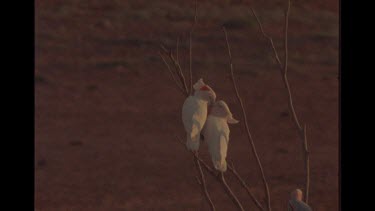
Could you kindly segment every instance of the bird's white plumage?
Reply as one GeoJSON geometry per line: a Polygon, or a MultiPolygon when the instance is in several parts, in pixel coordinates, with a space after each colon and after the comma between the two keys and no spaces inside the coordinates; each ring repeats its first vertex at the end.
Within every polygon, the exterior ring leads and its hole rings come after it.
{"type": "Polygon", "coordinates": [[[207,107],[208,101],[202,100],[195,96],[189,96],[185,101],[183,105],[182,112],[182,119],[187,135],[187,140],[186,144],[188,149],[196,151],[199,147],[200,141],[200,133],[205,123],[207,116],[207,107]]]}
{"type": "Polygon", "coordinates": [[[182,110],[182,119],[187,136],[186,144],[188,149],[196,152],[199,148],[200,142],[200,134],[203,127],[207,118],[207,107],[209,103],[215,103],[216,95],[212,88],[207,85],[203,82],[203,79],[199,79],[193,86],[194,91],[194,95],[187,97],[183,105],[182,110]]]}
{"type": "Polygon", "coordinates": [[[229,140],[229,136],[230,132],[227,121],[225,118],[208,115],[205,126],[203,130],[203,134],[208,145],[209,151],[213,164],[216,169],[220,171],[225,172],[227,168],[226,158],[227,154],[229,140]]]}
{"type": "Polygon", "coordinates": [[[238,120],[234,119],[232,114],[229,109],[227,105],[224,101],[218,101],[213,104],[210,108],[210,113],[207,118],[205,125],[202,131],[206,142],[207,142],[212,161],[215,168],[216,169],[224,173],[227,169],[227,164],[226,160],[229,141],[230,130],[228,124],[234,124],[238,123],[238,120]]]}

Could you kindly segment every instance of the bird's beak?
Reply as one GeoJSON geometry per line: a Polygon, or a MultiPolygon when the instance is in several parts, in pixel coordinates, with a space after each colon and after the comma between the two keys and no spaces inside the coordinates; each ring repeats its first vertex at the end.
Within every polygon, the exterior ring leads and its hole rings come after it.
{"type": "Polygon", "coordinates": [[[235,124],[239,123],[239,120],[237,120],[234,118],[233,117],[231,114],[227,119],[227,122],[230,124],[235,124]]]}

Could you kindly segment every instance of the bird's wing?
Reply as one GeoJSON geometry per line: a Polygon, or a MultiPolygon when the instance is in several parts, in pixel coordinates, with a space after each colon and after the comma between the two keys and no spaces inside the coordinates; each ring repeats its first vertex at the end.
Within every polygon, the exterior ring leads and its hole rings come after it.
{"type": "Polygon", "coordinates": [[[192,128],[191,135],[194,136],[199,136],[202,129],[207,119],[207,110],[206,105],[198,103],[196,103],[192,108],[193,110],[191,119],[192,123],[192,128]]]}
{"type": "Polygon", "coordinates": [[[196,105],[193,98],[190,95],[185,101],[182,108],[182,119],[185,129],[186,132],[189,133],[191,132],[193,123],[193,116],[195,112],[196,108],[196,105]]]}
{"type": "Polygon", "coordinates": [[[220,136],[220,140],[219,144],[220,143],[219,147],[220,155],[220,160],[223,161],[226,159],[228,146],[228,142],[227,137],[223,134],[221,135],[220,136]]]}
{"type": "Polygon", "coordinates": [[[195,121],[193,121],[192,128],[190,132],[190,136],[196,140],[193,141],[199,141],[200,139],[200,129],[198,125],[195,121]]]}

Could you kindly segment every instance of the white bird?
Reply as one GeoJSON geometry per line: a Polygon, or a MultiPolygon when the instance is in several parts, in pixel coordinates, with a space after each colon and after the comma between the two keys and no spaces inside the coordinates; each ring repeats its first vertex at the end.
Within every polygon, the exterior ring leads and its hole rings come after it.
{"type": "Polygon", "coordinates": [[[230,132],[228,124],[235,124],[239,122],[238,120],[234,119],[232,114],[227,105],[224,101],[218,101],[213,104],[209,109],[209,113],[203,131],[204,138],[208,145],[209,151],[214,167],[221,172],[225,172],[227,168],[227,164],[226,159],[229,140],[229,136],[230,132]]]}
{"type": "Polygon", "coordinates": [[[187,98],[184,103],[182,109],[182,119],[183,123],[187,136],[186,146],[189,150],[196,151],[199,149],[200,141],[200,134],[203,127],[206,121],[207,117],[207,109],[208,105],[214,102],[216,98],[216,95],[212,88],[207,85],[203,82],[203,79],[199,79],[193,86],[194,90],[194,95],[187,98]]]}
{"type": "Polygon", "coordinates": [[[291,194],[291,198],[289,201],[288,207],[288,211],[312,211],[311,207],[302,201],[303,197],[303,194],[301,190],[299,189],[295,189],[291,194]]]}

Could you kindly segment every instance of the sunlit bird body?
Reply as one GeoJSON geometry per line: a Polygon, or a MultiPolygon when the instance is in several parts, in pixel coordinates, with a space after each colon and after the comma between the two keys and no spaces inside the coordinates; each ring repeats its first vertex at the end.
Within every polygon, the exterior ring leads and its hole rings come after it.
{"type": "Polygon", "coordinates": [[[239,122],[239,121],[233,118],[232,114],[227,105],[224,101],[215,102],[210,108],[208,116],[203,131],[204,138],[208,145],[210,155],[214,166],[218,171],[225,172],[227,169],[227,164],[226,159],[229,141],[229,136],[230,132],[228,124],[235,124],[239,122]]]}
{"type": "Polygon", "coordinates": [[[188,97],[185,101],[182,108],[182,119],[183,123],[186,133],[186,145],[188,149],[194,151],[198,151],[200,143],[200,136],[202,128],[203,128],[207,118],[207,109],[208,105],[213,103],[216,99],[216,95],[212,88],[205,84],[201,78],[193,86],[194,91],[194,95],[188,97]]]}

